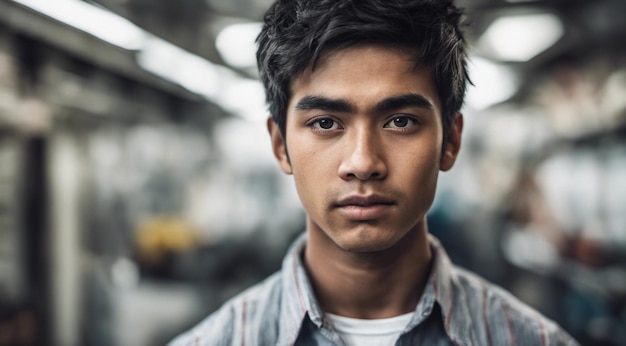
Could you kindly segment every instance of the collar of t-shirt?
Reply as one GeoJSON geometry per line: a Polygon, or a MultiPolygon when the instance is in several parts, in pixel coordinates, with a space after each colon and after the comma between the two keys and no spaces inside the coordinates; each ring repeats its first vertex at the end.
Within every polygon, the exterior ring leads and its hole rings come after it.
{"type": "Polygon", "coordinates": [[[326,313],[324,315],[331,323],[333,327],[347,346],[358,345],[393,345],[401,333],[409,323],[413,315],[413,312],[389,318],[379,319],[360,319],[352,318],[326,313]]]}

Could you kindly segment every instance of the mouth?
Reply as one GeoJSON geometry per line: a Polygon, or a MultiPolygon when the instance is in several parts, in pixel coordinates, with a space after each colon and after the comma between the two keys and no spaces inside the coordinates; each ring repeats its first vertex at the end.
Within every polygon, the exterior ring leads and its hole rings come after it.
{"type": "Polygon", "coordinates": [[[355,195],[343,198],[338,201],[335,206],[340,213],[349,220],[362,221],[374,220],[383,216],[390,211],[390,210],[396,203],[393,199],[378,195],[373,195],[363,196],[355,195]]]}

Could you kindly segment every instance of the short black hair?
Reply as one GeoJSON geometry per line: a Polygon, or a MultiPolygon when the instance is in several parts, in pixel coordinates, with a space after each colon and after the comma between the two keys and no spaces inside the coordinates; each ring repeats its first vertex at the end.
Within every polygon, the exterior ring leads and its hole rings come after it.
{"type": "Polygon", "coordinates": [[[453,0],[277,0],[266,13],[262,30],[258,37],[257,61],[261,80],[264,85],[270,112],[285,139],[287,106],[291,95],[291,82],[310,66],[314,69],[321,55],[349,47],[370,44],[380,44],[411,49],[415,54],[415,65],[427,66],[432,69],[438,94],[442,104],[442,120],[444,131],[444,144],[455,114],[462,106],[466,88],[468,82],[466,44],[461,28],[463,12],[453,5],[453,0]]]}

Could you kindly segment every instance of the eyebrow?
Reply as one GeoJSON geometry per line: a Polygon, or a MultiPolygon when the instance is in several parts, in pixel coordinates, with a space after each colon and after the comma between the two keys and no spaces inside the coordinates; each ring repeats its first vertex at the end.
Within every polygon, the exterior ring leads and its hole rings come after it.
{"type": "MultiPolygon", "coordinates": [[[[295,107],[297,110],[319,110],[331,112],[356,112],[356,106],[346,100],[340,99],[333,99],[322,96],[306,96],[299,100],[295,107]]],[[[382,113],[391,111],[402,108],[411,107],[423,108],[430,109],[434,108],[433,104],[423,96],[415,93],[409,93],[390,97],[380,101],[374,106],[373,110],[378,113],[382,113]]]]}
{"type": "Polygon", "coordinates": [[[419,108],[434,109],[433,104],[427,99],[423,96],[418,94],[411,93],[402,95],[390,97],[379,102],[375,107],[375,112],[382,113],[387,112],[402,108],[413,107],[419,108]]]}
{"type": "Polygon", "coordinates": [[[352,104],[347,101],[339,99],[333,99],[321,96],[306,96],[299,100],[295,107],[296,109],[303,110],[320,110],[334,112],[352,112],[356,109],[352,104]]]}

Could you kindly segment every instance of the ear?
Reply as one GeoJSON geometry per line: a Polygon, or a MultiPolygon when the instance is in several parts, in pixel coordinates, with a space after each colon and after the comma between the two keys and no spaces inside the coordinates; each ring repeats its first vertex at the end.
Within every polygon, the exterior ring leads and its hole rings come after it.
{"type": "Polygon", "coordinates": [[[463,125],[463,115],[459,112],[457,112],[449,130],[448,137],[447,141],[440,160],[440,171],[446,171],[450,170],[453,166],[455,162],[459,152],[461,145],[461,141],[463,125]]]}
{"type": "Polygon", "coordinates": [[[271,140],[272,147],[274,155],[282,171],[287,174],[291,174],[293,173],[289,158],[286,147],[285,141],[279,129],[278,124],[276,124],[271,116],[267,120],[267,126],[268,130],[271,140]]]}

